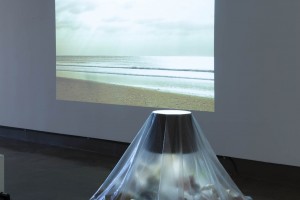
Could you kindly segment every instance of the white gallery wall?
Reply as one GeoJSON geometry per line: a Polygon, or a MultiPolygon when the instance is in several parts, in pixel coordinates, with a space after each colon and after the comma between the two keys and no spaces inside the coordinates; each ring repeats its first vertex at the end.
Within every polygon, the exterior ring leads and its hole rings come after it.
{"type": "MultiPolygon", "coordinates": [[[[260,161],[300,166],[300,32],[300,0],[248,0],[244,1],[236,0],[216,0],[215,35],[215,112],[193,112],[199,122],[217,154],[260,161]]],[[[149,108],[61,101],[56,100],[55,61],[55,0],[1,0],[0,5],[0,125],[72,135],[126,142],[130,142],[153,109],[149,108]]]]}

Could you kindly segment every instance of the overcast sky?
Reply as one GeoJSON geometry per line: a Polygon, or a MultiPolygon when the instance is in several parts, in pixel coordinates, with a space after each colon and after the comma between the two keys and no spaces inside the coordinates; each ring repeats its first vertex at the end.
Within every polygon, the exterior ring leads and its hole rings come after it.
{"type": "Polygon", "coordinates": [[[91,55],[140,56],[155,56],[159,55],[168,56],[185,56],[190,55],[213,56],[214,40],[214,0],[56,0],[56,35],[57,55],[91,55]]]}

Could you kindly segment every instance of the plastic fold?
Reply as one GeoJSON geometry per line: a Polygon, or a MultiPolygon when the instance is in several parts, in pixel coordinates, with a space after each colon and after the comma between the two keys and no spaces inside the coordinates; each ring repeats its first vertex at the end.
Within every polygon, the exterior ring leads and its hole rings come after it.
{"type": "Polygon", "coordinates": [[[251,198],[243,195],[219,162],[215,154],[197,122],[190,111],[159,110],[152,112],[118,163],[96,193],[92,196],[91,200],[250,200],[251,198]]]}

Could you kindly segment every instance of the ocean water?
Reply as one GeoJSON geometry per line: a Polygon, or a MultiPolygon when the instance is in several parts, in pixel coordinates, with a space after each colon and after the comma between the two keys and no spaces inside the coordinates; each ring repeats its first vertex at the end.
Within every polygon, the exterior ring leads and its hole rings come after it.
{"type": "Polygon", "coordinates": [[[92,81],[96,82],[135,87],[167,92],[205,97],[214,98],[214,57],[186,56],[95,56],[91,57],[87,56],[57,56],[56,67],[57,77],[62,77],[69,78],[92,81]]]}

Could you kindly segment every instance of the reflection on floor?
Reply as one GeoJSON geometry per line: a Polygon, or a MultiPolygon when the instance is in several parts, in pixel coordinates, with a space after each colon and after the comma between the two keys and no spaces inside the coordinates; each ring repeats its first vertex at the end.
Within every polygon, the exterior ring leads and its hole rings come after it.
{"type": "MultiPolygon", "coordinates": [[[[76,150],[18,141],[9,139],[0,138],[0,154],[5,154],[5,192],[10,194],[12,200],[88,200],[106,178],[118,160],[118,158],[105,156],[90,152],[76,150]]],[[[274,165],[274,173],[270,170],[254,175],[243,169],[247,169],[246,165],[252,169],[258,166],[256,163],[236,159],[234,160],[221,158],[222,163],[232,176],[234,180],[244,194],[252,196],[254,200],[295,200],[300,198],[300,192],[299,175],[292,176],[291,179],[284,175],[285,171],[289,175],[291,171],[300,172],[299,168],[280,166],[274,165]],[[283,172],[280,174],[275,174],[278,172],[283,172]]]]}

